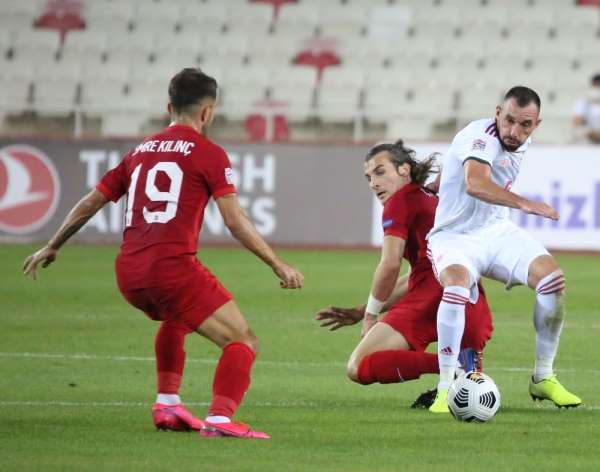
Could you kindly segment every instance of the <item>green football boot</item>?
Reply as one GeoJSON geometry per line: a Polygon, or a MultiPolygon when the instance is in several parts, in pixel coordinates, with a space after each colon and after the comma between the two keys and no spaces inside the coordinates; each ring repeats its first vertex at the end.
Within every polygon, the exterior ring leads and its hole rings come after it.
{"type": "Polygon", "coordinates": [[[448,395],[448,389],[438,389],[437,394],[433,403],[429,408],[429,411],[433,413],[449,413],[448,403],[447,399],[448,395]]]}
{"type": "Polygon", "coordinates": [[[550,377],[535,383],[532,377],[529,387],[529,392],[533,400],[537,400],[542,401],[547,399],[551,401],[560,408],[565,407],[567,408],[579,406],[583,401],[577,396],[571,393],[557,380],[556,375],[550,377]]]}

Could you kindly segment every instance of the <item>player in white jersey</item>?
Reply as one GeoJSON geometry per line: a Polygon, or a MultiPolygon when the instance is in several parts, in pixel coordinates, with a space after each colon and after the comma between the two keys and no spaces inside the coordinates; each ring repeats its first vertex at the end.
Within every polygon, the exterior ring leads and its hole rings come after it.
{"type": "Polygon", "coordinates": [[[444,289],[437,320],[440,377],[437,397],[430,410],[434,412],[447,412],[447,391],[453,377],[464,329],[464,303],[477,301],[477,281],[483,276],[504,282],[508,288],[517,285],[526,285],[535,290],[534,324],[536,332],[536,360],[529,391],[533,399],[549,399],[560,407],[578,406],[582,400],[566,390],[558,381],[553,372],[553,362],[557,351],[563,320],[562,296],[565,288],[565,277],[556,261],[541,244],[509,219],[509,207],[555,220],[559,217],[558,212],[544,203],[529,200],[509,191],[517,176],[526,150],[530,145],[532,133],[540,123],[540,100],[536,92],[526,87],[517,86],[508,91],[502,103],[497,107],[495,118],[473,121],[457,134],[444,158],[439,194],[440,198],[433,227],[428,236],[429,256],[437,276],[444,289]]]}

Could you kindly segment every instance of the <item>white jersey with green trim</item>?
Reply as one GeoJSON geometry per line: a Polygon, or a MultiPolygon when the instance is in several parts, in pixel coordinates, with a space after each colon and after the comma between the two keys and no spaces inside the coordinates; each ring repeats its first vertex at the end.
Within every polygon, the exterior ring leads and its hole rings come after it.
{"type": "Polygon", "coordinates": [[[524,154],[531,142],[531,137],[515,152],[510,152],[505,149],[499,139],[495,119],[481,119],[470,123],[456,135],[450,147],[444,156],[439,193],[439,202],[436,212],[434,226],[428,236],[441,231],[451,231],[457,233],[467,233],[475,229],[490,225],[509,218],[509,208],[502,206],[488,203],[470,196],[466,191],[465,178],[463,166],[466,160],[473,159],[490,165],[492,181],[503,188],[509,190],[517,178],[524,154]]]}

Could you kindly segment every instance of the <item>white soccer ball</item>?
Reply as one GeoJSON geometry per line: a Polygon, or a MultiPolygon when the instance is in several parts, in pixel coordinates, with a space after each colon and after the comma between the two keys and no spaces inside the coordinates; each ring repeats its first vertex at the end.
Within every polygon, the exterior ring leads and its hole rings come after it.
{"type": "Polygon", "coordinates": [[[461,375],[450,385],[448,393],[448,404],[450,411],[454,418],[460,421],[471,422],[486,422],[492,419],[495,415],[500,407],[501,397],[498,388],[492,378],[482,373],[470,371],[461,375]]]}

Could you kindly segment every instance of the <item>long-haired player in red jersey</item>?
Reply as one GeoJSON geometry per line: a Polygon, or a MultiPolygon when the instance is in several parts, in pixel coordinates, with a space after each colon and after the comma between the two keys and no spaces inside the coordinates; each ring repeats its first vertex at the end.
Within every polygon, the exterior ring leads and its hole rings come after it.
{"type": "MultiPolygon", "coordinates": [[[[402,382],[419,378],[422,374],[439,372],[437,354],[425,352],[426,347],[437,340],[436,310],[442,297],[442,289],[433,272],[427,250],[426,235],[432,227],[438,198],[424,186],[436,159],[434,154],[424,161],[418,161],[413,150],[407,148],[400,140],[393,144],[378,144],[368,152],[365,159],[364,172],[370,188],[383,205],[382,223],[384,235],[380,261],[374,274],[370,296],[366,306],[351,308],[330,307],[319,311],[316,316],[323,326],[335,329],[362,321],[361,340],[348,360],[347,373],[350,379],[361,384],[402,382]],[[410,276],[399,277],[402,258],[407,259],[411,267],[410,276]],[[378,315],[387,311],[386,315],[378,322],[378,315]]],[[[492,332],[491,313],[484,295],[473,305],[468,305],[465,334],[463,338],[461,359],[466,370],[481,369],[481,353],[492,332]]],[[[429,406],[435,398],[435,391],[428,391],[413,406],[429,406]]]]}
{"type": "Polygon", "coordinates": [[[210,197],[214,199],[226,225],[236,239],[272,268],[282,288],[302,288],[303,276],[298,270],[282,261],[261,237],[240,206],[232,179],[231,165],[225,151],[204,136],[204,130],[212,122],[217,96],[217,82],[199,69],[185,68],[170,80],[168,109],[173,123],[164,130],[146,139],[126,155],[118,166],[108,172],[91,192],[76,204],[49,243],[24,261],[23,271],[35,277],[37,265],[47,266],[55,260],[60,247],[109,201],[115,202],[127,194],[123,241],[116,263],[118,288],[129,303],[160,324],[155,340],[158,393],[153,409],[153,420],[157,428],[171,430],[200,430],[203,437],[222,436],[269,438],[267,434],[253,431],[246,424],[230,421],[250,384],[252,367],[258,348],[258,341],[229,292],[195,257],[204,211],[210,197]],[[184,341],[186,334],[199,333],[222,348],[213,383],[213,397],[206,420],[197,419],[184,407],[178,394],[185,361],[184,341]]]}

